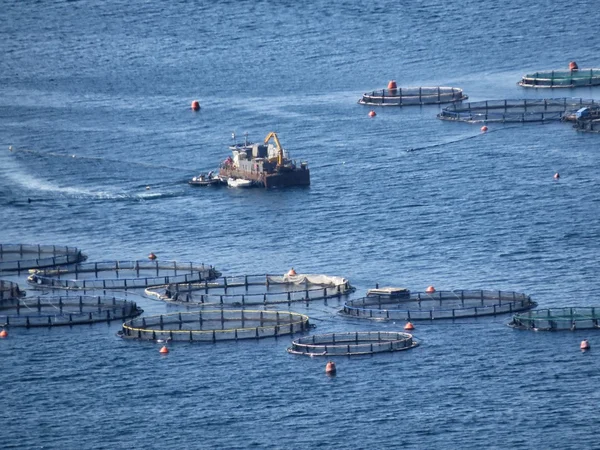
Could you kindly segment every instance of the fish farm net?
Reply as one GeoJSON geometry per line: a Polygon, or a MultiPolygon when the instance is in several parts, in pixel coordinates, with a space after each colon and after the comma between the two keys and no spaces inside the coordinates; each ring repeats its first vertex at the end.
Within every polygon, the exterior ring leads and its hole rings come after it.
{"type": "Polygon", "coordinates": [[[464,93],[462,89],[451,87],[407,87],[401,88],[382,89],[368,93],[364,93],[358,104],[377,106],[406,106],[436,104],[459,102],[468,98],[464,93]]]}
{"type": "Polygon", "coordinates": [[[596,329],[600,327],[598,322],[600,318],[600,308],[592,307],[568,307],[564,308],[557,308],[536,310],[514,315],[511,322],[507,325],[519,329],[539,331],[553,331],[587,329],[596,329]]]}
{"type": "Polygon", "coordinates": [[[587,132],[600,133],[600,119],[589,119],[587,120],[578,120],[574,126],[577,131],[587,132]]]}
{"type": "Polygon", "coordinates": [[[555,98],[553,99],[531,99],[509,100],[490,100],[478,102],[470,102],[457,105],[450,105],[444,108],[437,116],[441,120],[457,121],[470,123],[487,122],[515,123],[534,122],[560,121],[569,116],[575,116],[577,110],[583,107],[591,107],[599,105],[597,101],[578,98],[555,98]]]}
{"type": "Polygon", "coordinates": [[[219,309],[221,310],[206,310],[191,312],[184,312],[155,316],[137,318],[124,323],[119,335],[124,338],[147,340],[203,342],[213,342],[229,340],[256,339],[286,335],[307,331],[309,327],[309,320],[308,316],[292,312],[275,311],[235,310],[219,309]]]}
{"type": "Polygon", "coordinates": [[[114,262],[100,262],[79,264],[71,268],[62,268],[42,270],[37,270],[28,277],[28,284],[42,288],[75,289],[89,290],[96,289],[122,289],[145,288],[151,286],[185,283],[200,282],[207,279],[213,279],[221,275],[212,266],[192,263],[180,263],[173,261],[116,261],[114,262]]]}
{"type": "Polygon", "coordinates": [[[394,297],[378,295],[374,295],[347,301],[341,313],[353,317],[377,320],[431,320],[464,318],[486,316],[516,312],[532,308],[537,305],[527,294],[512,292],[477,290],[455,290],[451,291],[438,291],[432,294],[424,293],[412,293],[407,297],[394,297]]]}
{"type": "Polygon", "coordinates": [[[600,69],[582,69],[580,70],[558,70],[537,72],[524,75],[518,84],[523,87],[538,88],[568,88],[596,86],[600,85],[600,69]]]}
{"type": "Polygon", "coordinates": [[[0,244],[0,271],[19,271],[47,267],[52,267],[82,262],[88,257],[75,247],[47,245],[7,244],[0,244]]]}
{"type": "Polygon", "coordinates": [[[418,344],[411,334],[399,332],[347,332],[343,333],[338,333],[315,335],[303,337],[296,339],[292,342],[292,346],[287,349],[288,353],[311,356],[338,356],[361,355],[406,350],[417,346],[418,344]]]}
{"type": "Polygon", "coordinates": [[[25,292],[20,289],[17,283],[12,282],[4,280],[0,280],[0,303],[5,300],[15,299],[20,297],[25,296],[25,292]]]}
{"type": "Polygon", "coordinates": [[[87,324],[99,322],[109,322],[113,320],[122,320],[140,315],[143,311],[132,301],[105,296],[38,296],[33,298],[8,300],[0,303],[0,325],[15,327],[40,327],[87,324]]]}
{"type": "Polygon", "coordinates": [[[174,284],[146,289],[146,294],[171,302],[178,302],[188,305],[220,305],[247,306],[273,304],[282,304],[296,302],[305,302],[343,296],[355,291],[348,280],[342,277],[308,274],[276,276],[277,275],[246,275],[222,277],[213,281],[206,280],[202,283],[174,284]]]}

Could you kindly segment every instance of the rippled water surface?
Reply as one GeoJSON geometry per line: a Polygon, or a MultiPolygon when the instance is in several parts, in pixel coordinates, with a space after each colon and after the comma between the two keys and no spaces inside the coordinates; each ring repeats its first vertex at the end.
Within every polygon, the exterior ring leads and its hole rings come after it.
{"type": "MultiPolygon", "coordinates": [[[[91,261],[144,259],[152,251],[161,259],[212,263],[226,275],[280,273],[288,270],[346,276],[361,295],[376,283],[423,291],[429,284],[441,289],[488,289],[528,293],[542,307],[597,306],[600,229],[599,136],[575,132],[568,123],[491,125],[484,135],[476,125],[439,121],[437,106],[378,109],[375,119],[357,101],[363,92],[384,88],[392,78],[401,86],[453,86],[462,88],[472,100],[566,97],[600,98],[600,87],[557,91],[526,91],[515,84],[525,72],[564,68],[575,59],[581,68],[598,67],[598,47],[586,38],[600,18],[596,3],[458,1],[397,3],[251,1],[198,3],[145,1],[4,2],[0,40],[0,242],[69,245],[82,249],[91,261]],[[227,155],[232,133],[258,141],[274,130],[293,157],[309,162],[312,186],[273,191],[193,188],[186,181],[201,171],[214,170],[227,155]],[[200,112],[189,110],[193,99],[200,100],[200,112]]],[[[178,344],[163,358],[156,344],[119,340],[117,323],[58,329],[11,329],[8,339],[0,340],[3,448],[592,448],[597,446],[599,364],[595,348],[600,342],[594,332],[541,333],[519,332],[507,327],[508,316],[451,322],[418,323],[414,334],[422,344],[411,351],[337,360],[338,376],[324,376],[325,360],[288,355],[289,337],[212,345],[178,344]],[[578,342],[589,337],[593,350],[581,354],[578,342]]],[[[343,299],[292,307],[310,316],[318,333],[354,330],[402,330],[403,323],[346,320],[338,315],[343,299]]],[[[130,291],[147,315],[177,310],[130,291]]],[[[24,275],[2,276],[26,287],[24,275]]]]}

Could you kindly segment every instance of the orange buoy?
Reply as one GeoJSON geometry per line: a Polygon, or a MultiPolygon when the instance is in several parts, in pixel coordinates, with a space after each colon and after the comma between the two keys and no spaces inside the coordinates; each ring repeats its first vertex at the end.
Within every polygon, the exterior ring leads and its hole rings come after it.
{"type": "Polygon", "coordinates": [[[368,117],[374,117],[376,116],[376,112],[372,110],[371,110],[368,115],[370,116],[368,117]]]}
{"type": "Polygon", "coordinates": [[[589,343],[587,339],[585,339],[581,342],[580,347],[580,349],[583,350],[589,350],[591,348],[589,343]]]}
{"type": "Polygon", "coordinates": [[[481,127],[481,131],[485,133],[486,132],[488,131],[488,127],[484,125],[484,126],[481,127]]]}
{"type": "Polygon", "coordinates": [[[390,80],[388,84],[388,91],[389,95],[396,96],[397,94],[397,85],[395,80],[390,80]]]}
{"type": "Polygon", "coordinates": [[[295,276],[297,274],[293,267],[289,270],[288,275],[289,276],[295,276]]]}
{"type": "Polygon", "coordinates": [[[554,179],[558,179],[560,178],[560,174],[558,172],[554,174],[554,179]]]}
{"type": "Polygon", "coordinates": [[[192,110],[196,111],[200,110],[200,106],[199,101],[195,100],[193,102],[192,100],[191,106],[192,110]]]}
{"type": "Polygon", "coordinates": [[[408,323],[404,326],[404,330],[414,330],[414,325],[410,322],[406,322],[408,323]]]}
{"type": "Polygon", "coordinates": [[[157,256],[153,253],[152,252],[148,255],[148,259],[153,260],[157,259],[157,256]]]}
{"type": "Polygon", "coordinates": [[[4,338],[8,337],[8,332],[4,329],[0,331],[0,338],[4,338]]]}
{"type": "Polygon", "coordinates": [[[170,352],[169,351],[167,347],[165,346],[163,346],[160,350],[159,352],[162,354],[166,354],[170,352]]]}
{"type": "Polygon", "coordinates": [[[429,286],[427,287],[425,292],[429,294],[435,293],[436,291],[434,287],[433,286],[429,286]]]}
{"type": "Polygon", "coordinates": [[[328,361],[326,365],[325,372],[327,374],[335,374],[336,372],[336,366],[334,362],[332,361],[328,361]]]}
{"type": "Polygon", "coordinates": [[[569,69],[572,71],[576,71],[578,70],[578,66],[576,62],[575,61],[571,61],[569,64],[569,69]]]}

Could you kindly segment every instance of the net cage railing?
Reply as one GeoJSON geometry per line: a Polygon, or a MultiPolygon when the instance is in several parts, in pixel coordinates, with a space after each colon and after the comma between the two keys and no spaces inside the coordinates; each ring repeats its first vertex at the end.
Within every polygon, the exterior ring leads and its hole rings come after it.
{"type": "Polygon", "coordinates": [[[27,294],[21,290],[17,283],[6,280],[0,280],[0,304],[5,300],[17,298],[25,296],[27,294]]]}
{"type": "Polygon", "coordinates": [[[40,327],[87,324],[99,322],[110,322],[116,319],[120,321],[140,315],[143,311],[135,302],[124,299],[108,296],[96,296],[82,295],[80,296],[40,296],[23,299],[12,299],[0,303],[0,325],[15,327],[40,327]]]}
{"type": "Polygon", "coordinates": [[[471,123],[488,122],[512,123],[557,121],[564,120],[565,116],[574,117],[577,110],[583,107],[593,107],[599,105],[598,101],[592,99],[572,98],[555,98],[551,99],[543,99],[491,100],[450,105],[444,108],[437,116],[440,120],[458,121],[471,123]]]}
{"type": "Polygon", "coordinates": [[[211,342],[248,339],[256,339],[288,335],[307,331],[310,327],[308,316],[302,314],[286,311],[233,310],[219,309],[175,313],[156,316],[141,317],[125,322],[119,335],[124,338],[144,340],[151,340],[203,342],[211,342]]]}
{"type": "Polygon", "coordinates": [[[544,331],[554,331],[588,329],[595,329],[600,328],[599,322],[600,318],[600,307],[567,307],[563,308],[556,308],[536,310],[514,315],[511,321],[508,325],[514,328],[527,330],[544,331]]]}
{"type": "Polygon", "coordinates": [[[306,336],[293,340],[292,344],[287,350],[289,353],[309,356],[337,356],[360,355],[406,350],[414,347],[418,344],[411,334],[399,332],[387,331],[384,332],[379,331],[375,332],[347,332],[326,334],[306,336]]]}
{"type": "Polygon", "coordinates": [[[186,304],[251,306],[255,305],[276,304],[320,300],[348,295],[355,290],[348,280],[342,277],[322,275],[303,274],[292,276],[286,275],[282,276],[267,274],[259,275],[242,275],[221,277],[212,281],[206,280],[201,283],[193,283],[173,284],[166,286],[146,288],[146,294],[164,300],[186,304]]]}
{"type": "Polygon", "coordinates": [[[561,70],[542,71],[524,75],[518,83],[521,87],[544,88],[564,88],[587,87],[600,85],[600,69],[581,69],[575,71],[561,70]]]}
{"type": "Polygon", "coordinates": [[[578,131],[587,132],[600,133],[600,119],[595,119],[587,120],[577,120],[575,124],[574,123],[574,128],[578,131]]]}
{"type": "Polygon", "coordinates": [[[475,290],[454,290],[452,291],[438,291],[432,294],[424,293],[411,293],[409,298],[393,298],[377,295],[364,297],[347,301],[340,313],[347,316],[377,320],[405,320],[409,321],[422,320],[455,319],[512,313],[533,308],[537,305],[527,294],[507,291],[475,290]]]}
{"type": "Polygon", "coordinates": [[[365,105],[384,106],[405,106],[435,104],[459,102],[469,98],[464,93],[462,89],[453,87],[409,87],[401,88],[384,89],[378,90],[363,94],[358,103],[365,105]]]}
{"type": "Polygon", "coordinates": [[[96,289],[124,289],[145,288],[151,286],[197,282],[218,277],[220,273],[212,266],[190,262],[185,264],[174,261],[108,261],[101,262],[78,264],[73,267],[41,270],[34,271],[27,279],[29,284],[40,288],[89,290],[96,289]],[[110,272],[113,272],[114,278],[100,278],[110,272]]]}
{"type": "Polygon", "coordinates": [[[17,244],[0,244],[0,271],[20,271],[38,268],[49,267],[53,267],[70,264],[75,264],[86,260],[87,256],[81,252],[78,248],[74,247],[51,245],[17,244]]]}

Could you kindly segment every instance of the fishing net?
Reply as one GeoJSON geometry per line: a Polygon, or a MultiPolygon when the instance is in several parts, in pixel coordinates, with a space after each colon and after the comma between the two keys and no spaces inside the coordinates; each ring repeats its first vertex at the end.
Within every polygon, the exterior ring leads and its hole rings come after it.
{"type": "Polygon", "coordinates": [[[599,328],[600,308],[592,307],[567,307],[563,308],[542,309],[514,315],[508,326],[520,329],[539,331],[556,331],[563,330],[594,329],[599,328]]]}
{"type": "Polygon", "coordinates": [[[411,334],[398,332],[346,332],[340,333],[314,335],[303,337],[296,339],[292,342],[292,346],[287,349],[288,353],[311,356],[329,356],[352,355],[359,355],[406,350],[417,346],[418,344],[411,334]]]}
{"type": "Polygon", "coordinates": [[[268,275],[246,275],[222,277],[213,281],[206,280],[202,283],[173,284],[166,286],[146,288],[146,294],[171,302],[180,302],[185,304],[246,306],[297,302],[319,300],[346,295],[354,291],[348,280],[342,277],[306,274],[277,276],[268,275]]]}
{"type": "Polygon", "coordinates": [[[9,281],[4,280],[0,280],[0,303],[5,300],[9,299],[13,299],[25,296],[25,292],[20,289],[17,283],[9,281]]]}
{"type": "Polygon", "coordinates": [[[509,313],[530,309],[536,305],[528,295],[514,292],[475,290],[455,290],[451,291],[438,291],[434,293],[411,293],[408,297],[400,298],[391,296],[373,295],[347,301],[341,313],[353,317],[377,320],[430,320],[475,317],[509,313]]]}
{"type": "Polygon", "coordinates": [[[582,69],[580,70],[568,70],[564,71],[558,70],[537,72],[524,75],[518,84],[523,87],[540,88],[564,88],[587,87],[600,85],[600,69],[582,69]]]}
{"type": "Polygon", "coordinates": [[[109,322],[113,320],[121,320],[137,316],[143,312],[134,302],[107,296],[38,296],[33,298],[7,300],[0,303],[0,325],[15,327],[36,327],[87,324],[98,322],[109,322]]]}
{"type": "Polygon", "coordinates": [[[499,122],[503,123],[522,122],[541,122],[566,120],[574,120],[577,111],[583,107],[592,107],[598,105],[598,101],[578,98],[555,98],[553,99],[531,99],[509,100],[490,100],[450,105],[444,108],[437,116],[441,120],[457,121],[473,123],[484,122],[499,122]]]}
{"type": "Polygon", "coordinates": [[[71,247],[50,245],[7,244],[0,244],[0,271],[19,271],[37,268],[50,267],[77,263],[83,261],[88,257],[75,247],[71,247]]]}
{"type": "Polygon", "coordinates": [[[255,339],[287,335],[309,330],[309,320],[308,316],[292,312],[275,311],[235,310],[219,309],[221,310],[206,310],[191,312],[184,312],[155,316],[137,318],[124,323],[119,335],[124,338],[147,340],[205,342],[214,342],[228,340],[255,339]]]}
{"type": "Polygon", "coordinates": [[[61,268],[42,270],[37,270],[28,277],[28,284],[42,288],[83,289],[122,289],[143,288],[151,286],[197,282],[218,277],[220,273],[211,266],[203,264],[187,263],[180,263],[173,261],[122,261],[89,263],[79,264],[71,268],[61,268]]]}
{"type": "Polygon", "coordinates": [[[462,89],[451,87],[407,87],[403,88],[391,88],[364,93],[358,104],[378,106],[402,106],[421,105],[459,102],[468,98],[464,93],[462,89]]]}

